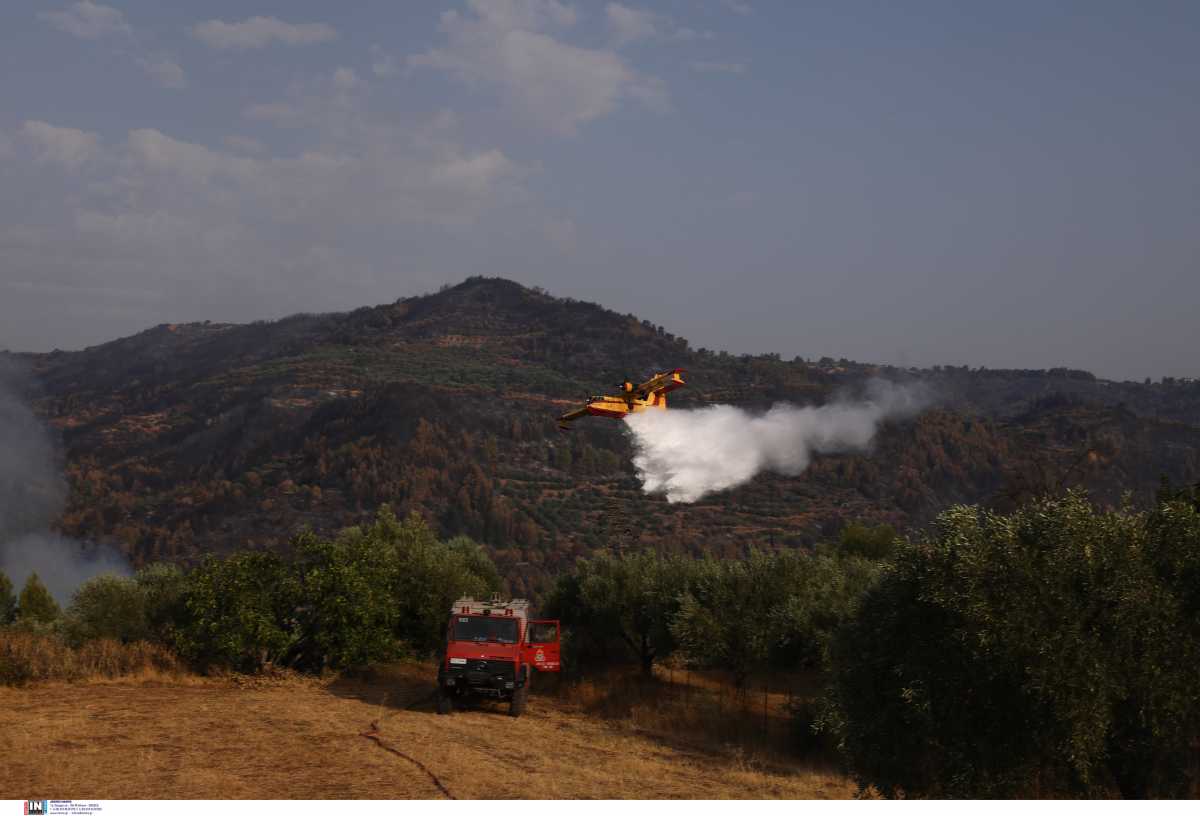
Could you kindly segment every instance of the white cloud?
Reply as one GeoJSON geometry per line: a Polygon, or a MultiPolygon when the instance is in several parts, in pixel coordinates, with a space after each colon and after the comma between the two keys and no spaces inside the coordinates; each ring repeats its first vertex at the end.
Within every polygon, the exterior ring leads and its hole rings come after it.
{"type": "Polygon", "coordinates": [[[245,50],[263,47],[277,42],[293,46],[314,44],[334,40],[338,35],[334,27],[324,23],[288,23],[273,17],[256,16],[240,22],[227,22],[220,20],[211,20],[196,24],[192,31],[194,37],[210,47],[217,49],[245,50]]]}
{"type": "Polygon", "coordinates": [[[632,42],[655,37],[658,33],[656,21],[658,16],[652,12],[634,9],[617,3],[608,3],[605,9],[607,23],[612,34],[615,44],[619,47],[632,42]]]}
{"type": "Polygon", "coordinates": [[[722,0],[722,4],[729,10],[740,15],[747,15],[752,12],[752,8],[748,3],[741,0],[722,0]]]}
{"type": "Polygon", "coordinates": [[[492,188],[498,180],[515,175],[518,169],[516,164],[500,151],[493,149],[485,152],[450,158],[432,167],[430,177],[435,186],[448,191],[464,192],[472,196],[477,196],[492,188]]]}
{"type": "Polygon", "coordinates": [[[372,72],[378,77],[387,77],[395,75],[399,70],[394,57],[379,45],[371,45],[369,51],[372,64],[372,72]]]}
{"type": "Polygon", "coordinates": [[[163,56],[158,57],[138,58],[137,63],[143,70],[159,87],[174,89],[181,89],[187,86],[186,75],[181,66],[171,58],[163,56]]]}
{"type": "Polygon", "coordinates": [[[679,42],[687,42],[715,39],[715,34],[710,31],[701,31],[685,26],[678,26],[668,17],[650,11],[636,9],[616,3],[608,3],[605,9],[607,24],[615,47],[619,48],[637,41],[651,39],[679,42]]]}
{"type": "Polygon", "coordinates": [[[204,184],[217,178],[243,182],[252,180],[258,170],[255,160],[216,152],[204,146],[174,139],[155,129],[135,129],[129,132],[127,144],[130,157],[141,170],[170,173],[190,181],[204,184]]]}
{"type": "Polygon", "coordinates": [[[242,112],[243,117],[250,120],[270,123],[280,128],[307,129],[328,129],[338,132],[342,136],[365,126],[363,119],[369,85],[353,68],[340,66],[307,82],[294,82],[288,88],[284,98],[245,106],[242,112]]]}
{"type": "Polygon", "coordinates": [[[624,99],[634,99],[658,110],[666,106],[666,91],[662,81],[642,76],[628,65],[614,50],[584,48],[570,44],[554,35],[575,23],[574,11],[553,0],[504,0],[497,2],[469,0],[470,14],[464,15],[452,10],[443,14],[440,27],[447,37],[447,46],[408,57],[408,65],[442,70],[473,86],[497,88],[511,105],[540,125],[563,134],[573,133],[580,125],[614,112],[624,99]]]}
{"type": "Polygon", "coordinates": [[[99,148],[99,140],[97,134],[72,128],[54,126],[42,121],[30,120],[22,123],[21,134],[27,144],[33,149],[35,160],[39,162],[58,164],[71,168],[76,168],[95,156],[99,148]]]}
{"type": "MultiPolygon", "coordinates": [[[[480,259],[565,251],[575,242],[575,225],[540,203],[532,179],[540,170],[459,121],[452,109],[432,110],[422,118],[371,108],[369,62],[341,72],[334,61],[308,82],[294,82],[283,94],[247,108],[232,122],[217,122],[215,138],[155,122],[114,137],[35,120],[0,133],[4,195],[0,195],[0,293],[7,344],[78,346],[130,333],[149,323],[209,318],[246,320],[304,310],[346,308],[390,299],[471,267],[480,259]],[[53,329],[23,315],[56,315],[53,329]],[[293,126],[291,133],[275,134],[267,123],[293,126]]],[[[545,25],[566,25],[568,17],[554,12],[545,25]]]]}
{"type": "Polygon", "coordinates": [[[702,73],[713,73],[733,75],[743,75],[748,71],[748,67],[744,63],[734,62],[694,61],[690,63],[691,70],[702,73]]]}
{"type": "Polygon", "coordinates": [[[4,162],[6,196],[0,197],[0,267],[13,271],[8,281],[38,281],[40,288],[18,293],[36,311],[55,301],[58,315],[90,314],[89,331],[129,332],[148,320],[129,299],[112,299],[108,318],[89,310],[96,301],[81,294],[98,280],[114,291],[150,291],[163,300],[158,314],[204,319],[219,309],[245,319],[323,306],[347,308],[388,296],[399,266],[393,260],[416,248],[480,246],[492,235],[529,234],[539,238],[543,215],[523,187],[530,170],[496,147],[461,145],[453,114],[442,110],[425,121],[397,125],[370,112],[364,96],[340,91],[336,77],[328,74],[300,88],[289,101],[304,148],[274,156],[255,140],[238,134],[211,146],[156,128],[133,128],[124,139],[107,146],[93,133],[31,120],[11,135],[14,160],[4,162]]]}
{"type": "Polygon", "coordinates": [[[265,152],[265,146],[258,140],[253,138],[234,134],[225,137],[223,141],[225,145],[235,152],[242,153],[250,153],[257,154],[265,152]]]}
{"type": "Polygon", "coordinates": [[[125,22],[123,13],[117,9],[86,0],[80,0],[64,10],[38,13],[38,18],[60,30],[82,39],[97,39],[115,34],[128,35],[132,34],[132,28],[125,22]]]}
{"type": "MultiPolygon", "coordinates": [[[[61,11],[40,13],[37,17],[58,29],[83,39],[98,39],[118,34],[133,38],[134,30],[120,10],[86,0],[82,0],[61,11]]],[[[185,72],[175,59],[166,54],[140,53],[141,47],[130,50],[124,46],[116,52],[133,59],[141,70],[159,86],[164,88],[179,89],[186,87],[187,83],[185,72]]]]}

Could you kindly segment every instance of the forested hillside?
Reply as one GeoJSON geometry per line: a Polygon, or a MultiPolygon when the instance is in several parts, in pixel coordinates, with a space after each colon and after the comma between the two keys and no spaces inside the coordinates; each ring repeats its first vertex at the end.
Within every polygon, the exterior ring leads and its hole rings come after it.
{"type": "Polygon", "coordinates": [[[474,278],[438,293],[344,314],[300,315],[269,323],[165,325],[84,351],[9,356],[28,369],[27,396],[59,435],[70,492],[61,527],[68,535],[117,545],[137,565],[164,559],[192,562],[203,552],[281,548],[302,525],[325,533],[366,519],[384,502],[402,516],[416,509],[445,536],[467,534],[486,545],[514,592],[538,594],[573,558],[606,546],[736,554],[748,549],[805,546],[831,536],[850,520],[886,521],[902,529],[925,522],[953,502],[978,502],[1004,509],[1033,494],[1081,485],[1100,503],[1117,503],[1125,492],[1147,504],[1163,476],[1178,484],[1200,480],[1200,382],[1113,383],[1076,370],[1004,371],[961,368],[897,369],[842,360],[735,356],[699,348],[648,321],[496,279],[474,278]],[[760,476],[748,485],[683,506],[642,494],[630,462],[630,443],[619,422],[583,421],[568,435],[557,431],[554,419],[568,405],[631,378],[674,367],[687,368],[689,387],[672,395],[673,409],[718,402],[762,409],[777,401],[819,404],[874,377],[924,381],[935,396],[935,406],[915,419],[885,425],[871,454],[823,456],[799,477],[760,476]]]}

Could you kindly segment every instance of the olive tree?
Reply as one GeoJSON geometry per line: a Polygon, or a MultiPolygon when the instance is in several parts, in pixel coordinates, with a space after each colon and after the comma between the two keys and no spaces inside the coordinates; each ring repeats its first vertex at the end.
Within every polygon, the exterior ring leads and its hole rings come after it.
{"type": "Polygon", "coordinates": [[[125,642],[147,639],[150,634],[147,618],[145,596],[140,585],[132,578],[107,574],[90,578],[78,587],[73,596],[68,611],[69,629],[73,638],[78,641],[100,638],[109,638],[125,642]]]}
{"type": "Polygon", "coordinates": [[[1063,498],[1037,500],[1006,516],[965,506],[943,512],[928,535],[900,544],[895,558],[832,645],[832,687],[827,725],[836,732],[858,779],[888,794],[979,797],[1030,794],[1102,795],[1115,789],[1127,796],[1173,796],[1188,790],[1188,745],[1200,730],[1200,634],[1196,581],[1200,567],[1200,519],[1193,504],[1168,501],[1149,513],[1095,510],[1082,493],[1063,498]]]}
{"type": "Polygon", "coordinates": [[[239,552],[225,559],[207,558],[189,574],[183,597],[188,622],[175,635],[177,651],[200,668],[218,666],[243,671],[259,671],[267,665],[285,662],[292,654],[298,638],[295,616],[299,601],[295,579],[286,562],[271,553],[239,552]]]}
{"type": "Polygon", "coordinates": [[[146,623],[149,638],[165,644],[172,643],[177,632],[186,624],[187,612],[184,595],[187,587],[187,574],[177,565],[165,563],[154,563],[141,568],[134,576],[134,580],[141,591],[145,608],[146,623]]]}
{"type": "Polygon", "coordinates": [[[464,595],[487,597],[502,589],[502,581],[491,559],[479,545],[463,535],[445,542],[440,541],[420,516],[414,513],[402,522],[398,522],[387,507],[381,510],[375,524],[361,534],[380,544],[393,547],[397,562],[392,594],[398,608],[397,635],[417,654],[432,654],[443,644],[449,612],[454,601],[464,595]]]}
{"type": "Polygon", "coordinates": [[[741,689],[752,670],[767,666],[770,657],[784,642],[784,619],[780,610],[802,584],[809,557],[791,551],[775,554],[754,551],[745,559],[704,559],[697,562],[690,586],[680,599],[679,610],[669,628],[692,664],[727,669],[732,673],[735,685],[741,689]]]}
{"type": "Polygon", "coordinates": [[[691,576],[694,562],[690,559],[646,551],[614,555],[606,550],[577,563],[575,573],[560,579],[548,605],[548,614],[559,617],[577,640],[586,639],[587,643],[577,646],[611,658],[615,649],[627,650],[637,661],[644,677],[652,676],[654,662],[672,655],[677,644],[671,625],[691,576]]]}
{"type": "Polygon", "coordinates": [[[331,541],[306,533],[296,539],[299,607],[296,616],[299,633],[297,663],[306,668],[339,668],[360,666],[394,656],[399,648],[396,630],[398,611],[392,591],[396,579],[397,557],[394,548],[380,545],[370,536],[351,529],[331,541]]]}

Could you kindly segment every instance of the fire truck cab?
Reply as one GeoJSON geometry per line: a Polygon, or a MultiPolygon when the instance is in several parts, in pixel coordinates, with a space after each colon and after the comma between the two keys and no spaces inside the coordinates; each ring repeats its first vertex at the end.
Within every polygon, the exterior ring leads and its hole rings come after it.
{"type": "Polygon", "coordinates": [[[437,712],[448,715],[455,704],[471,696],[508,700],[510,716],[520,716],[526,707],[530,685],[535,672],[559,672],[561,665],[559,620],[530,620],[529,601],[522,599],[503,601],[497,595],[487,602],[465,597],[454,602],[447,629],[446,647],[440,661],[438,673],[437,712]]]}

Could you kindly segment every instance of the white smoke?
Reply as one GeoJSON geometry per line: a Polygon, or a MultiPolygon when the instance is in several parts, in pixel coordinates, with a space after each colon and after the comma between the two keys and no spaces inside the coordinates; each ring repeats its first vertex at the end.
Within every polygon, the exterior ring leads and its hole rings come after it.
{"type": "Polygon", "coordinates": [[[49,531],[42,531],[27,534],[0,544],[0,569],[12,580],[15,590],[19,592],[29,574],[35,572],[60,604],[66,605],[80,584],[89,578],[102,574],[130,575],[131,571],[127,559],[113,548],[102,545],[88,545],[49,531]]]}
{"type": "Polygon", "coordinates": [[[912,416],[929,403],[924,388],[900,386],[884,381],[870,382],[866,396],[858,400],[841,400],[812,408],[779,403],[762,415],[753,415],[735,406],[717,405],[691,410],[646,411],[629,415],[624,422],[632,434],[635,450],[633,462],[646,492],[664,494],[669,502],[693,502],[710,493],[737,487],[765,470],[795,477],[808,467],[814,454],[868,450],[882,421],[912,416]]]}
{"type": "Polygon", "coordinates": [[[14,365],[0,354],[0,570],[8,576],[18,593],[31,572],[35,572],[60,603],[66,603],[81,582],[101,573],[129,574],[130,569],[126,559],[113,549],[102,545],[83,544],[53,532],[50,527],[60,515],[66,499],[66,487],[58,468],[53,446],[44,426],[9,384],[18,377],[14,365]]]}

